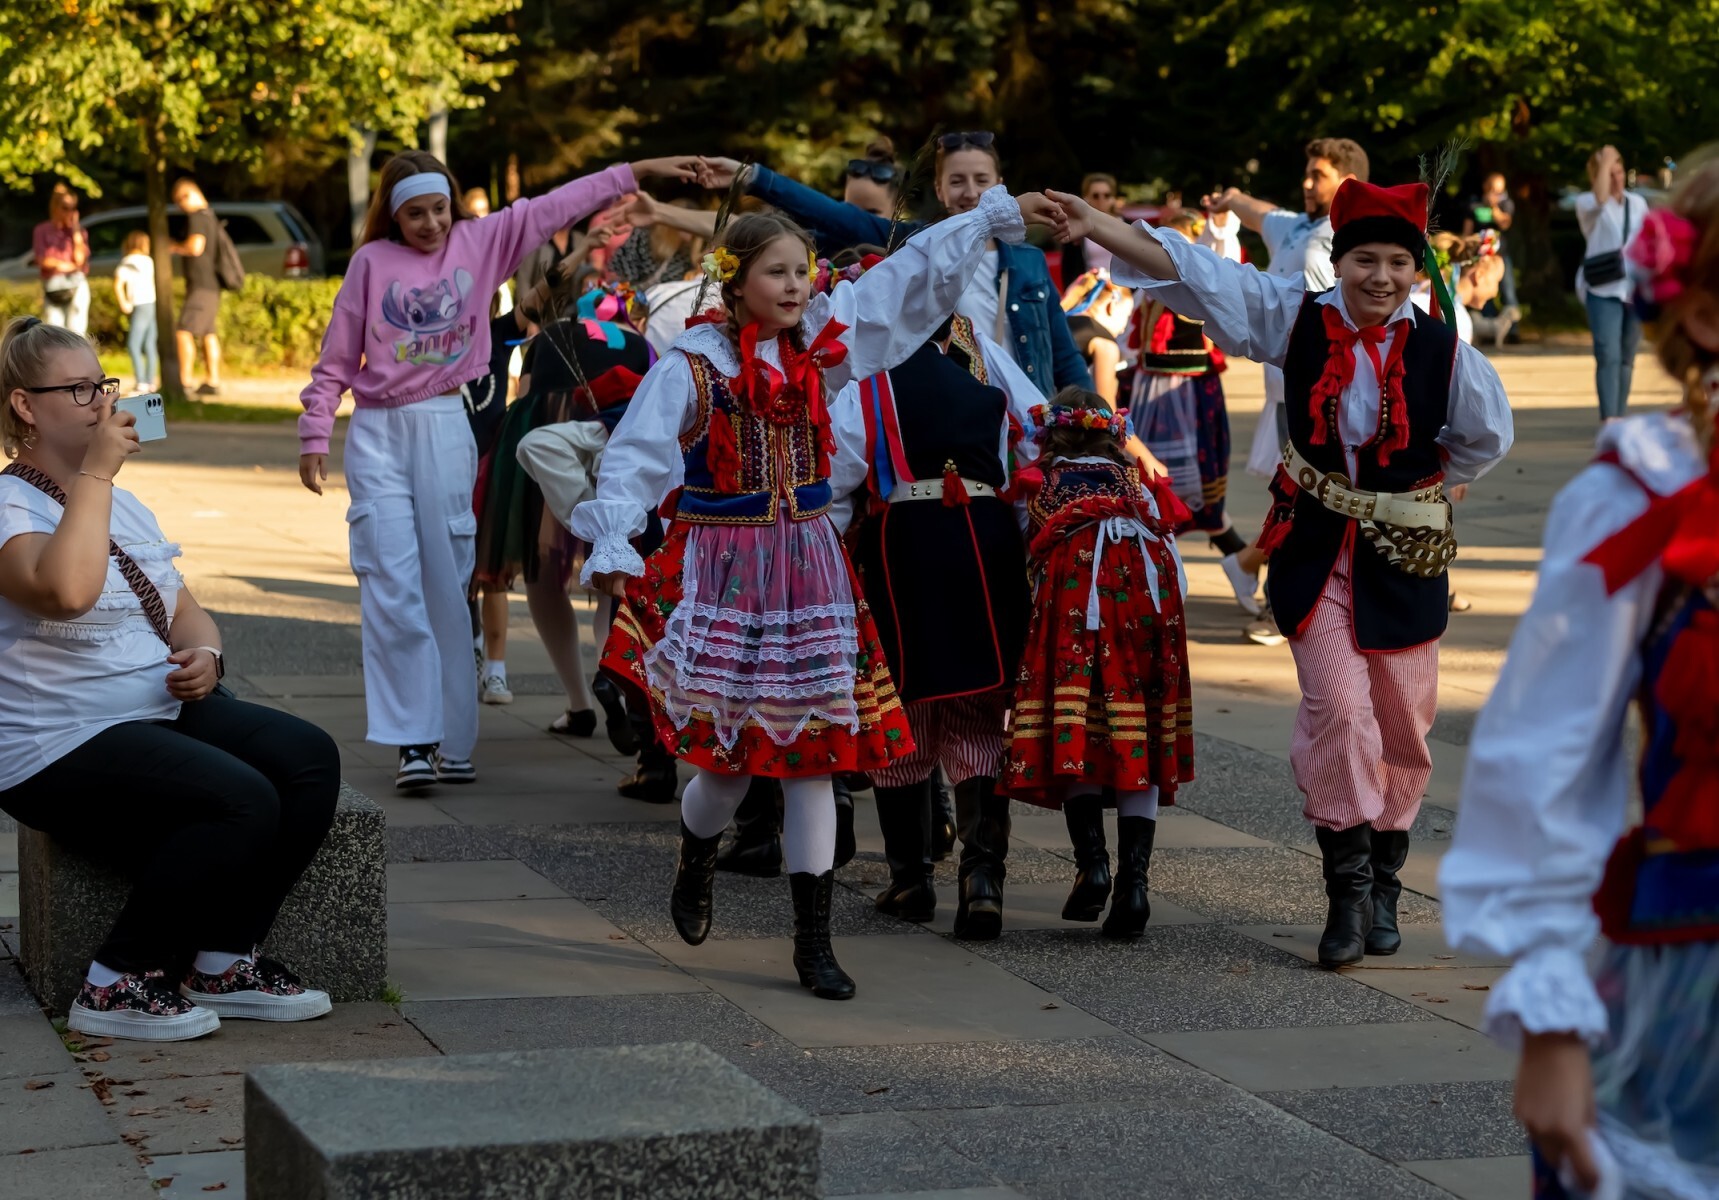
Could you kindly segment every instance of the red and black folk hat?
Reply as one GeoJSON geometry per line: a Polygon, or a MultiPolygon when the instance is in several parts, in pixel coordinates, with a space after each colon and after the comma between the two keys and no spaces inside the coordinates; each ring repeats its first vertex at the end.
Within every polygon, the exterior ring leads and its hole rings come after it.
{"type": "Polygon", "coordinates": [[[1391,187],[1379,187],[1351,177],[1340,185],[1330,211],[1334,236],[1330,255],[1334,262],[1358,246],[1370,243],[1386,243],[1404,246],[1419,264],[1425,254],[1429,188],[1422,182],[1391,187]]]}

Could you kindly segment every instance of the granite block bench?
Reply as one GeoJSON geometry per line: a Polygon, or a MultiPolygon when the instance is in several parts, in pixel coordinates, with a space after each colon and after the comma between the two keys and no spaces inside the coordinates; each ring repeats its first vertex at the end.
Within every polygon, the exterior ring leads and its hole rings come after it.
{"type": "Polygon", "coordinates": [[[814,1120],[702,1045],[680,1044],[516,1052],[464,1056],[263,1066],[248,1072],[245,1095],[246,1195],[252,1200],[808,1200],[818,1195],[820,1133],[814,1120]]]}
{"type": "MultiPolygon", "coordinates": [[[[303,977],[308,985],[327,990],[336,1002],[378,999],[384,985],[387,962],[386,847],[383,810],[367,797],[343,783],[333,825],[321,848],[284,904],[264,949],[303,977]]],[[[20,956],[31,988],[54,1012],[63,1013],[75,998],[93,955],[130,893],[125,877],[39,832],[18,827],[20,956]]]]}

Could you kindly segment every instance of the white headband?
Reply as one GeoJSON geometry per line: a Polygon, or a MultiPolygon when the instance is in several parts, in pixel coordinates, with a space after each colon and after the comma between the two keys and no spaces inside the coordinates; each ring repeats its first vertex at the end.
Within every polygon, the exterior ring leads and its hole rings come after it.
{"type": "Polygon", "coordinates": [[[438,195],[452,197],[447,178],[439,172],[429,171],[407,176],[393,187],[390,199],[392,212],[397,212],[407,201],[425,195],[438,195]]]}

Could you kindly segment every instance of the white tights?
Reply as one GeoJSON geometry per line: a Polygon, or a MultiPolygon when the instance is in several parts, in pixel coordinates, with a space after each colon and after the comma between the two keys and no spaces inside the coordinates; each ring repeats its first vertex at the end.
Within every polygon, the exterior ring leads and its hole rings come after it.
{"type": "MultiPolygon", "coordinates": [[[[784,795],[783,852],[788,872],[821,875],[833,867],[836,836],[836,814],[831,776],[823,776],[781,780],[784,795]]],[[[700,768],[695,778],[684,788],[680,814],[688,830],[699,838],[715,837],[727,827],[752,784],[750,776],[721,774],[700,768]]]]}
{"type": "MultiPolygon", "coordinates": [[[[1134,791],[1120,791],[1116,793],[1118,817],[1142,817],[1156,821],[1160,805],[1160,792],[1156,786],[1144,790],[1134,791]]],[[[1088,784],[1074,784],[1068,788],[1066,799],[1101,795],[1101,789],[1088,784]]]]}

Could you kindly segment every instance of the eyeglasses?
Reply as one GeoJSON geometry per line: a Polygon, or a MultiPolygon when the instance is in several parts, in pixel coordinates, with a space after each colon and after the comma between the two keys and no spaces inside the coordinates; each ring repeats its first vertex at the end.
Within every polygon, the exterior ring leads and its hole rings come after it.
{"type": "Polygon", "coordinates": [[[880,184],[888,184],[898,176],[898,167],[894,164],[864,159],[854,159],[847,162],[846,175],[850,178],[868,178],[880,184]]]}
{"type": "Polygon", "coordinates": [[[75,404],[81,407],[90,405],[98,394],[105,399],[115,397],[121,389],[121,382],[118,378],[108,377],[97,382],[83,381],[68,384],[39,387],[28,387],[21,389],[31,394],[48,394],[58,392],[69,392],[72,396],[75,404]]]}
{"type": "Polygon", "coordinates": [[[950,152],[965,148],[990,149],[995,141],[995,135],[988,131],[969,131],[952,133],[941,135],[938,140],[939,147],[946,152],[950,152]]]}

